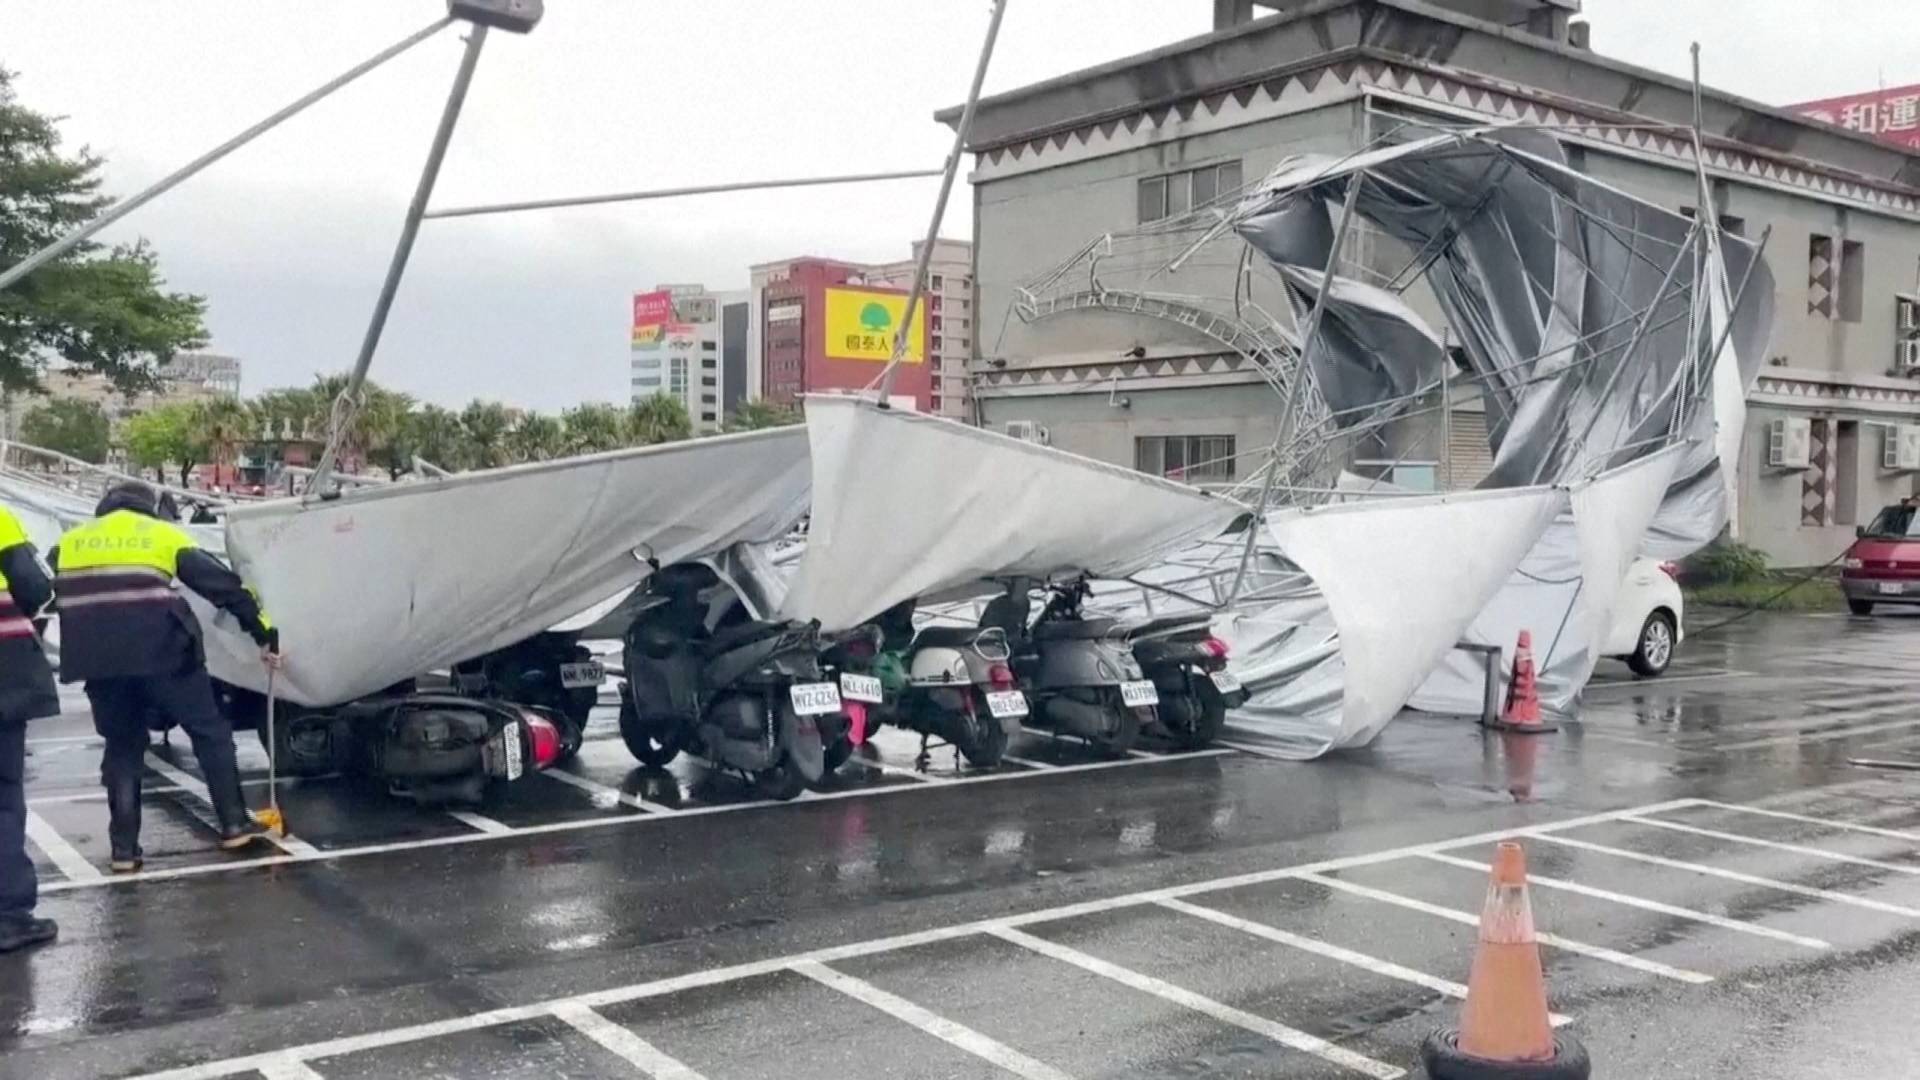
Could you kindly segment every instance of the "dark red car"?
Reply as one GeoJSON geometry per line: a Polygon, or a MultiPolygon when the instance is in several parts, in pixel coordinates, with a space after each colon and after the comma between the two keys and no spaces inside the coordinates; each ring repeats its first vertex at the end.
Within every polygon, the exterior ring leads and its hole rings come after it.
{"type": "Polygon", "coordinates": [[[1920,500],[1910,498],[1882,509],[1871,524],[1858,528],[1857,538],[1842,561],[1841,587],[1851,613],[1868,616],[1876,603],[1920,604],[1920,500]]]}

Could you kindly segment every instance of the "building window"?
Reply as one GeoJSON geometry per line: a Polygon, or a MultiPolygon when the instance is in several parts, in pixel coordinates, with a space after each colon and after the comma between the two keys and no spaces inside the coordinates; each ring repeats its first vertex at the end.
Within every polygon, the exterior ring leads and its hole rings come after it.
{"type": "Polygon", "coordinates": [[[702,340],[701,345],[702,351],[717,351],[717,343],[710,340],[702,340]]]}
{"type": "Polygon", "coordinates": [[[1863,318],[1865,263],[1864,243],[1857,241],[1839,241],[1827,235],[1811,234],[1809,240],[1808,263],[1808,313],[1832,320],[1859,323],[1863,318]]]}
{"type": "Polygon", "coordinates": [[[717,387],[717,378],[713,376],[702,376],[701,380],[701,384],[706,387],[717,387]]]}
{"type": "Polygon", "coordinates": [[[940,317],[934,316],[931,320],[931,329],[935,331],[939,331],[943,329],[943,322],[940,317]]]}
{"type": "Polygon", "coordinates": [[[1241,164],[1239,159],[1161,176],[1144,178],[1138,181],[1137,194],[1138,221],[1143,224],[1182,214],[1236,191],[1242,184],[1241,164]]]}
{"type": "Polygon", "coordinates": [[[1190,482],[1230,481],[1235,478],[1235,437],[1230,435],[1172,435],[1136,437],[1136,469],[1149,474],[1190,482]]]}
{"type": "Polygon", "coordinates": [[[710,411],[703,411],[701,415],[703,421],[711,423],[717,420],[716,414],[710,411]]]}
{"type": "Polygon", "coordinates": [[[928,298],[928,309],[933,312],[938,312],[942,310],[942,297],[938,295],[933,295],[928,298]]]}
{"type": "Polygon", "coordinates": [[[936,290],[943,288],[943,276],[935,273],[931,278],[931,287],[936,290]]]}
{"type": "Polygon", "coordinates": [[[1857,323],[1862,321],[1865,267],[1864,243],[1850,240],[1842,242],[1839,281],[1839,317],[1843,322],[1857,323]]]}
{"type": "Polygon", "coordinates": [[[960,337],[957,342],[959,347],[964,350],[970,347],[970,338],[964,337],[960,337]]]}

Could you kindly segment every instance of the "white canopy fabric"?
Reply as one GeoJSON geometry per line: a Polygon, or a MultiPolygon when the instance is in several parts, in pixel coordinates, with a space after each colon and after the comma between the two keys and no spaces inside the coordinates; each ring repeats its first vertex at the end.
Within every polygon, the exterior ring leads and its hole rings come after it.
{"type": "MultiPolygon", "coordinates": [[[[334,705],[528,637],[629,588],[648,573],[635,549],[668,563],[708,555],[741,541],[769,541],[785,533],[806,510],[810,468],[804,429],[791,427],[465,474],[408,485],[353,491],[331,501],[279,501],[235,508],[227,519],[227,551],[236,568],[257,590],[281,630],[288,660],[276,693],[304,705],[334,705]]],[[[209,666],[219,678],[259,690],[265,684],[255,648],[214,619],[217,632],[208,634],[209,666]]]]}
{"type": "Polygon", "coordinates": [[[1099,577],[1121,577],[1154,563],[1176,547],[1221,533],[1247,509],[1233,499],[959,423],[873,404],[853,396],[811,396],[806,403],[814,473],[814,498],[806,552],[781,612],[789,617],[818,619],[828,631],[855,626],[908,598],[931,599],[987,578],[1086,572],[1099,577]]]}
{"type": "Polygon", "coordinates": [[[1551,487],[1530,487],[1293,510],[1269,519],[1269,529],[1281,552],[1311,577],[1324,598],[1336,630],[1345,676],[1338,715],[1320,717],[1325,739],[1311,757],[1329,750],[1366,745],[1406,705],[1417,687],[1451,649],[1552,521],[1562,496],[1551,487]]]}
{"type": "MultiPolygon", "coordinates": [[[[1462,641],[1501,647],[1509,664],[1520,629],[1530,630],[1542,703],[1551,713],[1571,712],[1601,656],[1621,583],[1636,557],[1686,450],[1678,444],[1603,474],[1561,496],[1555,521],[1461,637],[1462,641]]],[[[1422,684],[1410,703],[1421,710],[1468,715],[1480,714],[1485,679],[1481,656],[1458,651],[1448,654],[1422,684]]]]}

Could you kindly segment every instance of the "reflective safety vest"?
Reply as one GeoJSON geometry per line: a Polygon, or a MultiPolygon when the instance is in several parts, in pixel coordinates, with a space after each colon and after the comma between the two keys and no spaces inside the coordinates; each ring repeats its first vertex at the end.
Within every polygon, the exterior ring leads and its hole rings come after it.
{"type": "MultiPolygon", "coordinates": [[[[19,638],[33,638],[34,632],[33,625],[27,616],[31,613],[21,612],[11,596],[9,581],[0,567],[0,639],[19,638]]],[[[5,508],[0,508],[0,551],[30,542],[29,538],[17,518],[5,508]]]]}
{"type": "Polygon", "coordinates": [[[57,574],[59,609],[63,612],[108,605],[183,602],[173,587],[179,555],[196,546],[191,536],[177,526],[130,511],[116,511],[67,531],[60,540],[57,574]]]}

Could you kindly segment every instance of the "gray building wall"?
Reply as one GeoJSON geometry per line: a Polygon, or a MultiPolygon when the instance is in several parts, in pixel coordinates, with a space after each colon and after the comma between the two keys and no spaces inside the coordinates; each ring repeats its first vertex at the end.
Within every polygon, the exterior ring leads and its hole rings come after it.
{"type": "MultiPolygon", "coordinates": [[[[1047,426],[1053,446],[1100,460],[1132,466],[1135,460],[1135,439],[1165,434],[1233,436],[1238,455],[1270,445],[1276,432],[1277,412],[1271,390],[1260,381],[1234,384],[1185,387],[1126,393],[1119,396],[1131,399],[1131,405],[1119,405],[1105,392],[1066,393],[993,399],[990,404],[991,425],[1002,430],[1008,421],[1032,420],[1047,426]]],[[[1238,467],[1234,477],[1245,477],[1247,469],[1238,467]]]]}

